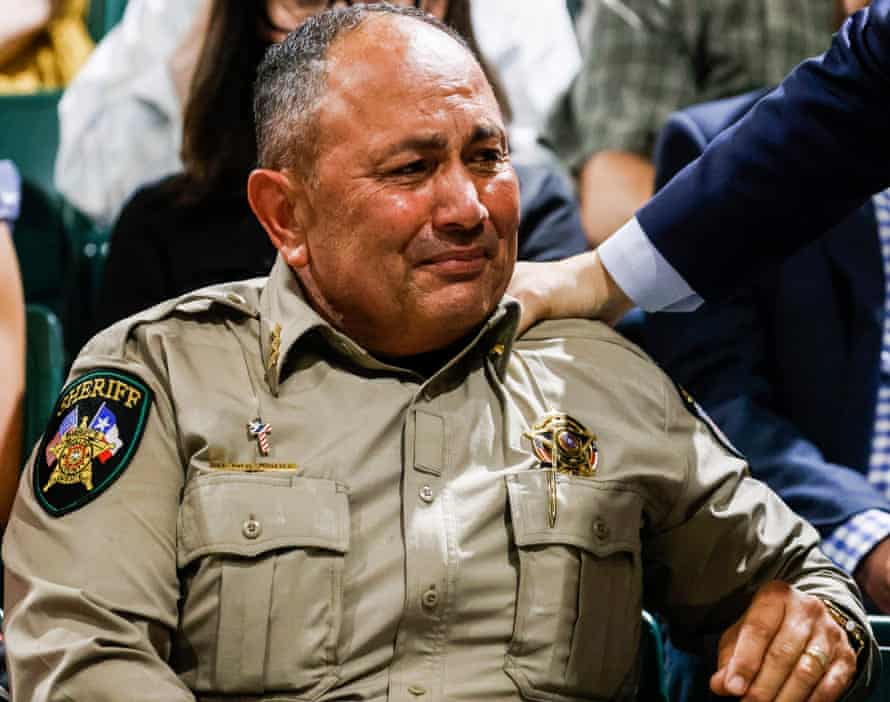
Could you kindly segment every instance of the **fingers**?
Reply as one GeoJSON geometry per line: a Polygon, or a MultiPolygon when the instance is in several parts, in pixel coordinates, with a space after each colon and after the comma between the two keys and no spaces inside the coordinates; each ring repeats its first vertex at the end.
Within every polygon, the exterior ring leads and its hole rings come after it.
{"type": "Polygon", "coordinates": [[[747,692],[753,701],[779,699],[783,702],[805,700],[821,679],[828,663],[832,658],[837,641],[836,637],[829,641],[824,633],[814,631],[814,627],[824,614],[824,606],[818,599],[790,591],[784,619],[780,628],[767,650],[763,664],[747,692]],[[810,646],[811,653],[805,653],[810,646]]]}
{"type": "Polygon", "coordinates": [[[840,698],[855,676],[857,659],[845,632],[831,616],[823,602],[815,597],[803,594],[782,583],[774,582],[760,589],[746,613],[721,639],[718,661],[718,670],[711,679],[711,688],[716,694],[737,696],[748,702],[832,702],[840,698]]]}
{"type": "Polygon", "coordinates": [[[809,697],[808,702],[833,702],[841,697],[852,682],[856,672],[856,657],[851,647],[845,641],[835,652],[833,660],[829,664],[828,669],[822,677],[816,688],[809,697]]]}
{"type": "Polygon", "coordinates": [[[773,682],[784,669],[787,675],[809,638],[809,630],[803,634],[803,641],[799,641],[800,633],[793,629],[785,631],[776,641],[776,647],[772,645],[785,620],[785,604],[790,588],[787,584],[775,582],[761,588],[740,623],[734,645],[724,647],[721,641],[720,661],[721,665],[719,672],[725,671],[716,682],[722,682],[721,689],[714,690],[717,694],[741,696],[745,695],[754,680],[766,669],[766,675],[759,681],[764,691],[774,686],[773,694],[781,687],[773,682]]]}
{"type": "Polygon", "coordinates": [[[795,702],[803,700],[807,700],[820,683],[834,660],[836,644],[829,642],[825,634],[815,634],[810,640],[794,666],[776,698],[777,702],[795,702]]]}

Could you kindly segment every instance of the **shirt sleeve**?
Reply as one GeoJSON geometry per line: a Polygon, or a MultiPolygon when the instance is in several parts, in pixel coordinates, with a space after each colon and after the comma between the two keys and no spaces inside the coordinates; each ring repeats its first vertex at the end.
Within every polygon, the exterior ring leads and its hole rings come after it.
{"type": "Polygon", "coordinates": [[[598,1],[589,10],[593,12],[586,38],[581,70],[551,116],[545,138],[572,171],[577,172],[594,153],[608,149],[625,150],[648,158],[661,123],[679,106],[693,101],[693,83],[682,23],[684,2],[661,3],[648,0],[598,1]]]}
{"type": "MultiPolygon", "coordinates": [[[[765,484],[750,477],[747,467],[719,438],[696,410],[680,401],[671,381],[666,379],[665,434],[662,439],[670,455],[686,458],[686,475],[667,518],[653,524],[654,532],[644,545],[643,560],[650,559],[649,572],[663,575],[648,591],[646,606],[665,615],[671,628],[672,637],[680,647],[694,647],[698,638],[718,636],[743,614],[758,588],[774,580],[782,580],[802,592],[834,603],[867,631],[867,616],[851,576],[833,564],[819,549],[819,535],[812,526],[795,513],[765,484]]],[[[857,677],[850,692],[866,688],[875,672],[877,649],[873,641],[860,658],[857,677]]]]}
{"type": "Polygon", "coordinates": [[[21,181],[19,173],[11,161],[3,160],[0,164],[0,221],[14,222],[18,217],[20,209],[20,201],[21,181]]]}
{"type": "MultiPolygon", "coordinates": [[[[178,619],[179,582],[176,564],[177,518],[184,478],[171,402],[158,373],[149,366],[115,355],[92,355],[86,350],[75,363],[71,378],[78,381],[101,368],[105,386],[112,387],[108,376],[120,385],[138,380],[153,391],[154,399],[142,420],[130,419],[128,406],[108,394],[112,421],[122,428],[112,438],[120,443],[110,461],[120,460],[115,477],[95,476],[89,494],[102,493],[87,503],[56,515],[46,505],[60,489],[66,497],[76,486],[49,482],[35,473],[42,454],[60,445],[55,439],[38,445],[24,471],[3,543],[5,574],[5,637],[13,698],[35,702],[70,702],[74,700],[112,700],[194,702],[195,698],[168,663],[178,619]]],[[[62,433],[56,406],[48,433],[62,433]]],[[[67,407],[77,419],[78,402],[67,407]]]]}
{"type": "Polygon", "coordinates": [[[179,154],[182,126],[181,105],[168,69],[168,61],[193,20],[201,0],[131,0],[121,22],[99,44],[87,63],[67,89],[59,106],[60,140],[55,173],[56,186],[65,197],[101,225],[109,227],[129,194],[139,185],[181,169],[179,154]]]}
{"type": "Polygon", "coordinates": [[[703,301],[650,241],[637,220],[633,218],[597,248],[600,259],[617,284],[632,301],[647,312],[689,312],[699,307],[703,301]]]}
{"type": "Polygon", "coordinates": [[[861,561],[873,548],[890,535],[890,513],[879,510],[869,510],[857,515],[839,527],[823,540],[822,547],[823,552],[836,563],[850,573],[854,571],[861,561]]]}

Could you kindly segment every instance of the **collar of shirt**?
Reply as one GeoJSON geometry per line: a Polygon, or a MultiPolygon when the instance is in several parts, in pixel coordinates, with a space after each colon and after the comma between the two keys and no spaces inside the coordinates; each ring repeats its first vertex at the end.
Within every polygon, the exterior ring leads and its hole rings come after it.
{"type": "MultiPolygon", "coordinates": [[[[306,303],[296,277],[283,258],[279,254],[272,269],[267,283],[261,294],[259,306],[261,323],[260,344],[267,382],[272,393],[276,395],[288,355],[311,331],[318,330],[322,339],[336,351],[360,367],[371,370],[403,374],[419,378],[418,374],[413,371],[380,361],[346,335],[335,329],[306,303]]],[[[427,380],[425,384],[431,384],[434,379],[449,370],[475,349],[482,349],[488,356],[499,378],[503,380],[520,316],[520,305],[514,298],[504,297],[477,333],[443,367],[427,380]]]]}

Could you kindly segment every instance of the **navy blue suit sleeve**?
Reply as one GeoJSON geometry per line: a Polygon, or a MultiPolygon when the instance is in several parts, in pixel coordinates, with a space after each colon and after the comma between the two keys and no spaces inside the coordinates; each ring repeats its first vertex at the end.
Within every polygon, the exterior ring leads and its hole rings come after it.
{"type": "Polygon", "coordinates": [[[829,462],[817,446],[777,409],[773,383],[764,370],[770,367],[766,322],[762,305],[751,291],[727,303],[705,305],[695,312],[683,315],[665,314],[647,315],[643,331],[643,344],[672,377],[686,387],[748,460],[754,477],[764,481],[796,511],[812,523],[824,538],[854,515],[871,508],[890,510],[890,503],[868,483],[864,475],[848,467],[829,462]]]}
{"type": "Polygon", "coordinates": [[[872,194],[890,185],[890,22],[890,0],[875,0],[871,7],[849,18],[824,56],[802,63],[743,119],[718,137],[698,160],[688,166],[636,214],[643,229],[661,253],[704,299],[721,299],[768,261],[783,257],[822,234],[872,194]]]}

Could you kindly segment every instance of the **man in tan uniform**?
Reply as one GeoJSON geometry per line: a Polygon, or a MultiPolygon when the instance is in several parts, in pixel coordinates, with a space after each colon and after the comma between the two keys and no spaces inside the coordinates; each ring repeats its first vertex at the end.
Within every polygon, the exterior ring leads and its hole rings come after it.
{"type": "Polygon", "coordinates": [[[453,34],[413,11],[357,8],[318,15],[270,53],[259,73],[256,101],[261,162],[248,183],[251,204],[280,253],[269,278],[199,291],[119,323],[91,341],[80,355],[24,476],[5,539],[7,634],[12,683],[17,700],[449,700],[634,700],[641,605],[663,613],[686,641],[724,631],[713,689],[760,699],[828,701],[866,688],[875,654],[853,583],[817,551],[817,533],[787,509],[692,413],[667,379],[642,353],[601,324],[577,321],[547,322],[514,341],[519,306],[503,296],[515,258],[518,200],[499,108],[477,64],[453,34]]]}

